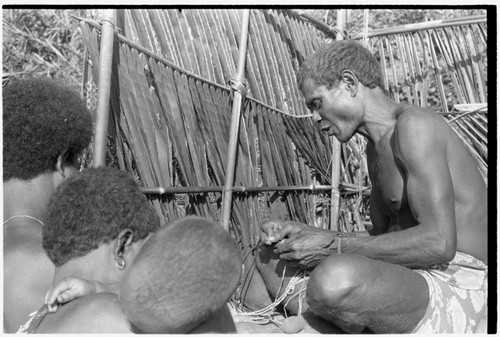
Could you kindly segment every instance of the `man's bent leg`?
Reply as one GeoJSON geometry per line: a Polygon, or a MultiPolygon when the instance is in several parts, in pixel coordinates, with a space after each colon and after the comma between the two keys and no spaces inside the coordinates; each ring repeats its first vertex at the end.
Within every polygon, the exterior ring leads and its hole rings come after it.
{"type": "Polygon", "coordinates": [[[420,321],[424,315],[428,303],[429,291],[425,279],[417,273],[405,267],[371,259],[355,254],[333,255],[324,260],[311,274],[308,285],[306,298],[311,310],[317,315],[343,328],[346,332],[359,333],[366,327],[375,333],[403,333],[410,332],[420,321]]]}
{"type": "MultiPolygon", "coordinates": [[[[282,295],[289,284],[299,270],[298,268],[290,266],[286,261],[280,260],[278,255],[273,252],[271,247],[266,245],[261,245],[258,249],[258,257],[256,262],[257,268],[263,278],[269,292],[274,298],[278,298],[282,295]]],[[[307,280],[304,279],[295,285],[294,290],[290,294],[286,296],[282,303],[289,314],[293,315],[297,315],[305,311],[308,307],[305,300],[305,291],[307,284],[307,280]]]]}

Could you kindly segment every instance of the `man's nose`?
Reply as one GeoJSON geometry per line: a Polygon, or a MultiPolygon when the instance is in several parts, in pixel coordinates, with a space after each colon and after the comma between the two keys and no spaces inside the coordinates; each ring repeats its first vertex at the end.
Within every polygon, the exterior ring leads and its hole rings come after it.
{"type": "Polygon", "coordinates": [[[317,111],[313,111],[313,115],[312,118],[314,122],[318,123],[320,122],[322,118],[321,117],[317,111]]]}

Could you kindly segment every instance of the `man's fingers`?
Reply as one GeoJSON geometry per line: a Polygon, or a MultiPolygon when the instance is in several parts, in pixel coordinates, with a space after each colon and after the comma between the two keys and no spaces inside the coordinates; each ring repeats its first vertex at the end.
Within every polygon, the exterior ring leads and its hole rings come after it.
{"type": "Polygon", "coordinates": [[[283,239],[281,240],[275,244],[273,251],[275,253],[280,255],[280,256],[286,253],[291,253],[290,245],[288,241],[288,240],[283,239]]]}
{"type": "Polygon", "coordinates": [[[287,260],[287,265],[289,265],[293,267],[297,267],[300,265],[300,261],[296,259],[296,254],[293,252],[287,252],[289,253],[280,254],[279,256],[281,260],[287,260]]]}
{"type": "Polygon", "coordinates": [[[293,226],[289,224],[288,224],[284,226],[283,227],[280,232],[281,236],[281,238],[286,238],[296,233],[297,231],[296,227],[293,226]]]}
{"type": "Polygon", "coordinates": [[[261,241],[265,244],[267,245],[271,245],[276,242],[280,240],[276,238],[278,237],[273,233],[269,234],[262,232],[260,234],[261,241]]]}
{"type": "Polygon", "coordinates": [[[281,227],[282,227],[280,223],[276,222],[270,222],[263,224],[261,227],[261,231],[260,235],[261,239],[265,244],[270,245],[280,240],[281,240],[282,236],[280,235],[281,227]]]}

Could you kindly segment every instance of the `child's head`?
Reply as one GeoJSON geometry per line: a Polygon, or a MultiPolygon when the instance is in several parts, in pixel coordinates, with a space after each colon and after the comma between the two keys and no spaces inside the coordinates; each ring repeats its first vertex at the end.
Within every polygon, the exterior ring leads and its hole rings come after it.
{"type": "Polygon", "coordinates": [[[225,304],[235,291],[240,281],[242,269],[241,251],[229,234],[219,225],[205,218],[190,216],[175,220],[161,228],[145,243],[124,279],[120,291],[120,302],[127,317],[138,332],[145,333],[187,333],[208,319],[225,304]]]}

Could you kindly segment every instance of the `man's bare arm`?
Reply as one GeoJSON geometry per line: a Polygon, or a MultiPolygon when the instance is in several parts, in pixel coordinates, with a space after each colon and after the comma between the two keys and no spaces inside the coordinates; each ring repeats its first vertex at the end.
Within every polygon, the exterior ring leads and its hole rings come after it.
{"type": "Polygon", "coordinates": [[[409,119],[402,116],[396,127],[394,136],[395,154],[406,176],[406,193],[413,217],[417,220],[418,225],[404,230],[367,238],[343,238],[341,244],[343,252],[361,254],[368,257],[408,266],[419,266],[445,262],[453,258],[456,248],[456,232],[453,188],[449,169],[446,158],[446,141],[440,125],[440,121],[431,119],[425,113],[418,117],[409,119]]]}

